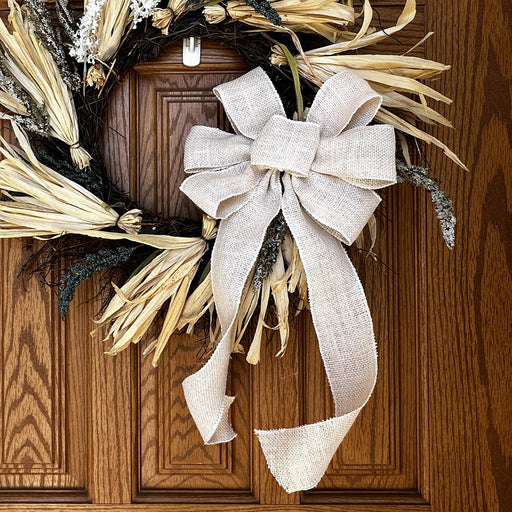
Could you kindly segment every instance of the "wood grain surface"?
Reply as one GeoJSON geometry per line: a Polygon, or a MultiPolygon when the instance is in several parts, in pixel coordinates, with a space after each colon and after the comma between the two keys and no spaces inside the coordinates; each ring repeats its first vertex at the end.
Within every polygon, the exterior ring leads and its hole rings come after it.
{"type": "Polygon", "coordinates": [[[427,24],[437,34],[428,45],[428,55],[452,63],[453,69],[438,85],[455,102],[455,108],[449,110],[455,126],[455,131],[443,130],[439,133],[467,164],[470,173],[462,173],[436,152],[431,153],[431,164],[438,172],[455,201],[458,220],[456,250],[447,252],[438,242],[438,230],[432,222],[426,223],[426,239],[429,250],[426,264],[427,330],[429,340],[431,431],[431,500],[433,510],[512,511],[512,346],[512,35],[512,4],[507,0],[477,3],[469,1],[444,2],[436,0],[428,2],[427,24]]]}
{"type": "MultiPolygon", "coordinates": [[[[430,200],[424,193],[404,184],[384,191],[375,261],[354,250],[349,251],[367,292],[378,342],[379,378],[375,393],[338,451],[317,490],[286,495],[270,474],[252,429],[291,426],[328,417],[334,411],[309,314],[303,314],[293,322],[289,348],[284,358],[275,359],[278,341],[273,337],[264,345],[260,366],[249,368],[243,355],[233,355],[229,388],[237,396],[231,419],[239,437],[227,445],[205,447],[186,408],[180,381],[202,364],[200,337],[174,336],[155,370],[137,346],[113,358],[104,356],[102,339],[89,337],[95,304],[82,304],[94,291],[94,282],[83,286],[65,322],[59,320],[54,293],[36,280],[21,281],[15,277],[26,255],[19,241],[0,242],[1,295],[0,380],[0,511],[133,511],[174,512],[196,511],[415,512],[512,512],[512,137],[512,7],[509,0],[486,2],[427,0],[419,3],[416,22],[385,45],[385,52],[403,53],[431,29],[437,34],[413,53],[452,64],[454,68],[434,84],[455,102],[442,110],[454,122],[455,130],[438,129],[435,134],[455,150],[470,169],[469,174],[455,167],[436,149],[427,153],[433,171],[453,198],[458,219],[456,248],[451,251],[444,246],[430,200]]],[[[189,70],[181,64],[181,46],[167,49],[158,62],[136,66],[115,91],[108,108],[102,143],[111,175],[122,188],[154,210],[196,217],[200,214],[177,190],[182,178],[183,139],[193,123],[229,128],[225,115],[211,93],[212,86],[242,74],[248,65],[232,50],[203,40],[202,65],[189,70]]],[[[399,13],[403,2],[380,0],[373,4],[384,26],[390,26],[399,13]]]]}

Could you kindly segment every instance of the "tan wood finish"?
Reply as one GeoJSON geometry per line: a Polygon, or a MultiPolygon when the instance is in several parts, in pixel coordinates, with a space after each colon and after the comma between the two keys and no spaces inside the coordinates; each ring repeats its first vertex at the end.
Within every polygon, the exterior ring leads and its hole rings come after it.
{"type": "MultiPolygon", "coordinates": [[[[0,511],[7,511],[216,511],[257,512],[297,511],[404,512],[507,512],[512,509],[512,320],[512,88],[512,11],[507,0],[484,2],[428,0],[420,4],[414,24],[385,45],[386,51],[403,52],[420,39],[427,28],[437,35],[414,53],[453,63],[453,69],[436,86],[455,100],[454,108],[446,110],[457,130],[436,130],[472,170],[465,174],[436,151],[428,151],[431,165],[454,200],[458,219],[456,249],[444,248],[434,212],[426,195],[404,184],[384,191],[376,250],[381,261],[376,262],[352,249],[350,253],[365,287],[372,312],[379,349],[379,380],[373,396],[350,432],[316,490],[287,495],[270,475],[252,429],[286,427],[326,418],[334,412],[309,314],[301,314],[294,322],[288,350],[284,357],[276,360],[278,340],[273,338],[263,347],[261,365],[250,369],[242,355],[233,356],[229,388],[237,397],[231,417],[238,436],[231,444],[205,447],[185,405],[180,381],[202,364],[200,338],[174,336],[155,370],[138,346],[111,358],[102,354],[107,345],[89,336],[95,305],[81,303],[93,293],[94,284],[82,286],[65,322],[60,322],[54,293],[35,279],[21,281],[16,274],[27,255],[20,241],[0,243],[2,328],[0,342],[0,511]]],[[[233,50],[204,41],[201,66],[193,69],[182,67],[180,46],[166,50],[158,62],[136,66],[117,89],[109,105],[102,144],[108,166],[116,181],[146,206],[166,213],[199,217],[199,213],[177,189],[182,179],[183,142],[190,127],[197,123],[229,128],[224,113],[210,91],[213,86],[242,74],[248,66],[233,50]]],[[[400,2],[381,0],[374,3],[386,27],[400,12],[400,2]]]]}

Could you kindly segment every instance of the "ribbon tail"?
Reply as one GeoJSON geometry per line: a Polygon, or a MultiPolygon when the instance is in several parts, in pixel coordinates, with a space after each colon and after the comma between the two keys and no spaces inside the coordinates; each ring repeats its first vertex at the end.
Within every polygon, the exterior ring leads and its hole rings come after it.
{"type": "Polygon", "coordinates": [[[318,339],[321,354],[335,404],[335,417],[324,421],[294,428],[264,431],[256,431],[270,470],[282,487],[288,492],[310,489],[316,486],[325,472],[338,447],[373,391],[377,373],[377,356],[371,317],[364,292],[356,272],[340,242],[318,225],[301,207],[293,189],[289,177],[284,177],[283,213],[297,244],[306,273],[312,317],[318,339]]]}
{"type": "Polygon", "coordinates": [[[280,186],[277,175],[269,172],[257,186],[248,203],[225,220],[221,221],[211,260],[212,287],[223,336],[210,359],[200,370],[183,381],[183,387],[187,404],[206,445],[231,441],[236,435],[229,422],[228,412],[234,398],[225,394],[232,342],[235,332],[235,321],[244,287],[252,268],[256,261],[268,226],[281,208],[281,197],[280,186]]]}
{"type": "Polygon", "coordinates": [[[231,350],[231,327],[224,335],[207,363],[197,372],[185,379],[182,384],[188,408],[200,432],[205,444],[215,444],[231,441],[236,435],[229,422],[228,414],[230,406],[236,397],[226,395],[225,391],[231,350]]]}

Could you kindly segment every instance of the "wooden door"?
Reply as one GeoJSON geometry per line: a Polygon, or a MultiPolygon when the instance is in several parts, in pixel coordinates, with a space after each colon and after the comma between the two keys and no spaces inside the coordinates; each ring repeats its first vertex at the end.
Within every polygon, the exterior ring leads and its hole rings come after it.
{"type": "MultiPolygon", "coordinates": [[[[239,437],[227,445],[204,446],[185,405],[180,382],[202,364],[200,338],[174,336],[155,370],[137,346],[113,358],[102,355],[105,345],[89,336],[95,304],[81,304],[93,292],[93,284],[83,285],[65,323],[59,320],[54,293],[34,279],[25,282],[15,277],[26,256],[21,241],[0,243],[2,334],[0,341],[0,510],[151,510],[156,512],[184,510],[273,510],[414,512],[507,512],[512,509],[512,323],[510,319],[512,304],[512,72],[511,9],[508,0],[485,2],[427,0],[419,4],[417,20],[385,48],[401,53],[418,41],[428,29],[437,35],[415,53],[451,63],[454,68],[436,86],[456,101],[448,113],[457,130],[435,130],[471,168],[470,174],[462,172],[436,151],[429,152],[432,167],[455,202],[458,221],[456,250],[445,249],[429,199],[405,184],[382,192],[386,220],[380,224],[376,250],[381,263],[350,252],[367,292],[379,346],[379,380],[373,396],[346,438],[317,489],[287,496],[269,473],[252,429],[290,426],[326,418],[334,412],[310,319],[305,313],[295,321],[286,357],[275,359],[276,341],[268,341],[258,367],[248,367],[243,356],[233,356],[229,386],[236,399],[231,418],[239,437]]],[[[199,215],[177,188],[182,179],[183,136],[194,123],[228,128],[225,116],[211,93],[211,87],[240,75],[247,66],[234,51],[204,41],[201,66],[189,70],[181,65],[181,48],[169,48],[158,62],[137,66],[118,89],[109,106],[103,142],[111,172],[121,186],[148,207],[168,214],[199,215]]],[[[390,0],[373,3],[385,27],[397,18],[401,6],[390,0]]]]}

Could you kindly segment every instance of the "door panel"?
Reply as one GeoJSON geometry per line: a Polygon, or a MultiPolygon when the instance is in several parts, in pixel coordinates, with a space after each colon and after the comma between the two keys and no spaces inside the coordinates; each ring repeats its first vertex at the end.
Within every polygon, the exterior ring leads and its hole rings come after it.
{"type": "Polygon", "coordinates": [[[454,196],[458,215],[457,244],[454,254],[437,245],[435,225],[426,225],[426,240],[429,247],[427,316],[430,351],[429,361],[434,378],[430,382],[432,487],[431,498],[433,506],[442,509],[505,511],[512,509],[512,320],[512,36],[510,32],[512,21],[512,4],[507,0],[477,5],[469,1],[459,0],[449,5],[435,1],[427,22],[437,35],[427,50],[430,57],[440,55],[453,65],[453,71],[438,84],[456,103],[451,116],[456,130],[436,130],[453,149],[463,156],[471,172],[462,173],[444,161],[438,153],[432,153],[432,165],[441,170],[448,191],[454,196]]]}
{"type": "Polygon", "coordinates": [[[29,281],[18,278],[17,273],[27,256],[20,241],[0,243],[0,256],[2,280],[2,320],[0,374],[0,409],[2,413],[0,464],[0,497],[4,498],[20,496],[19,488],[28,488],[22,493],[29,499],[82,501],[87,498],[86,486],[87,466],[86,422],[87,396],[83,384],[86,380],[86,348],[83,342],[75,343],[76,337],[70,326],[72,321],[81,334],[87,324],[86,319],[72,313],[67,326],[59,320],[55,294],[45,285],[33,279],[29,281]]]}

